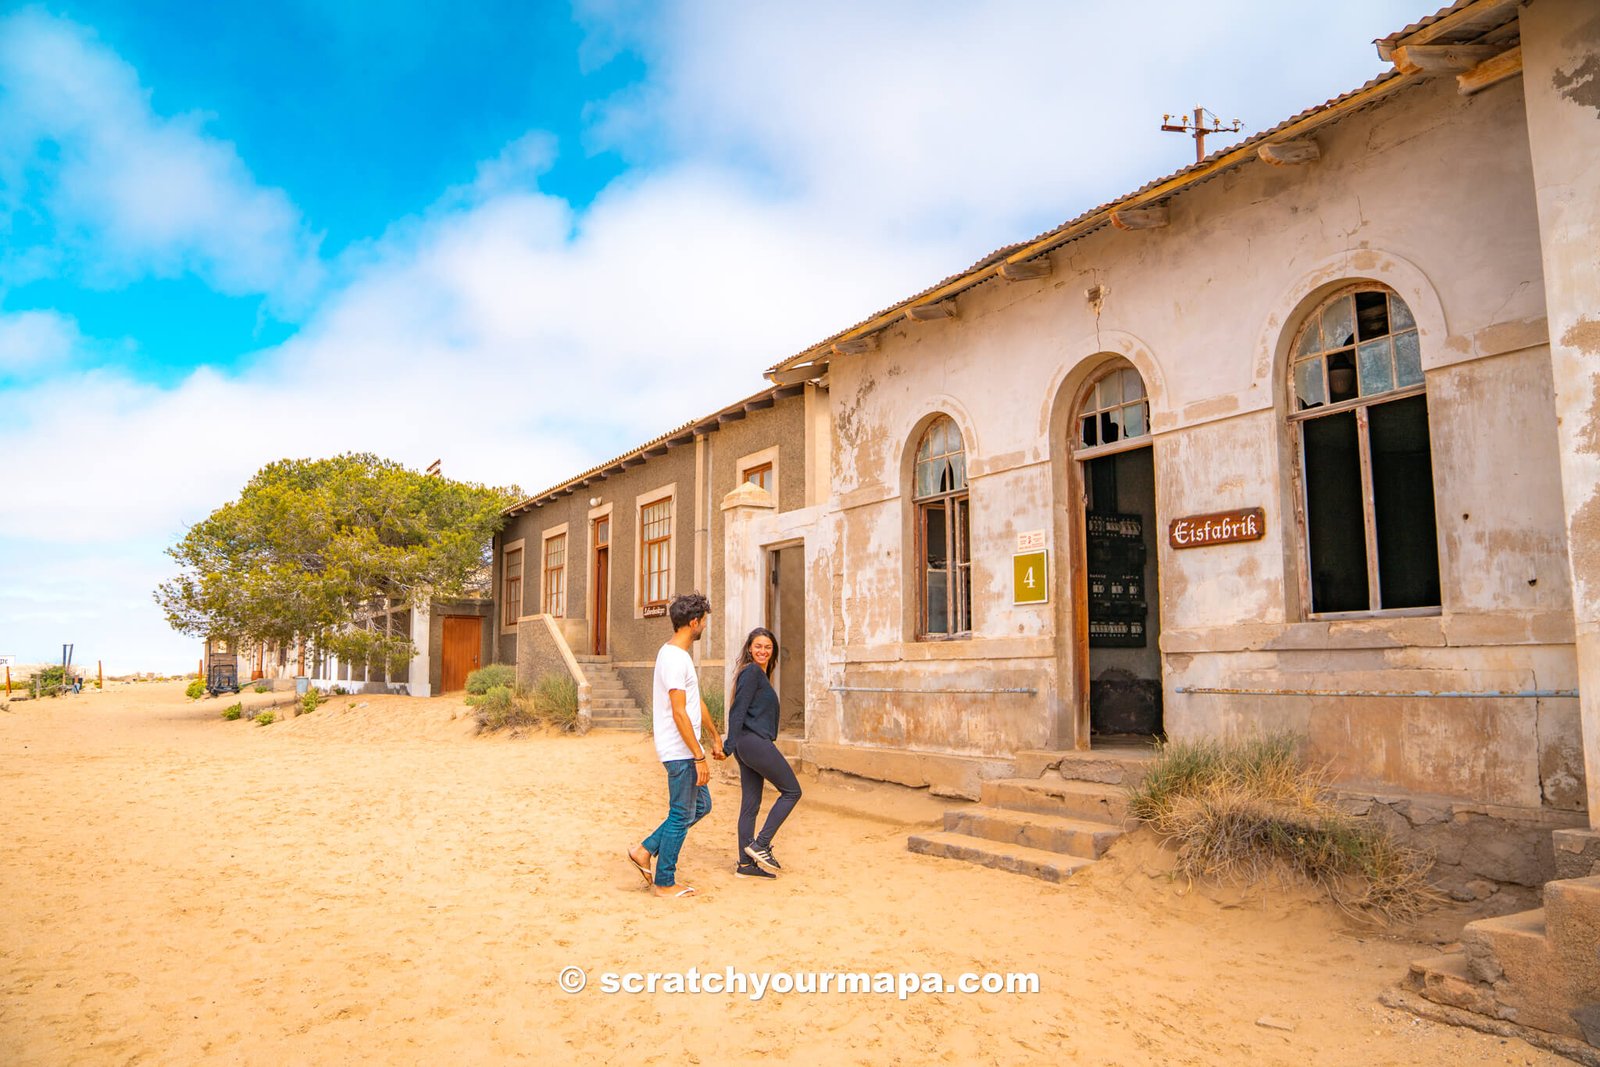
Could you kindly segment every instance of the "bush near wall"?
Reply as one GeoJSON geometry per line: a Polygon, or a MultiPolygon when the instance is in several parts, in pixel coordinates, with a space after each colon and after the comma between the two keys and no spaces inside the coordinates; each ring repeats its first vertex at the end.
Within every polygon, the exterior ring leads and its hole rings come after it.
{"type": "Polygon", "coordinates": [[[498,687],[514,689],[516,685],[516,668],[508,664],[491,664],[469,673],[466,682],[466,689],[469,694],[479,696],[485,695],[491,688],[498,687]]]}

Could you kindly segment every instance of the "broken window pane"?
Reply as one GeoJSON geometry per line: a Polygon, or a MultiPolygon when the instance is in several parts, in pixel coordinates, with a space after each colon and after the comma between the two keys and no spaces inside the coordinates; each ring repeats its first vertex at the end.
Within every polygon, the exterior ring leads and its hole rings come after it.
{"type": "Polygon", "coordinates": [[[1355,398],[1358,394],[1354,353],[1351,349],[1331,354],[1328,358],[1328,385],[1330,402],[1336,403],[1355,398]]]}
{"type": "MultiPolygon", "coordinates": [[[[1413,330],[1396,335],[1393,339],[1395,347],[1396,387],[1403,387],[1422,383],[1423,377],[1417,331],[1413,330]]],[[[1402,306],[1396,301],[1397,306],[1402,306]]]]}
{"type": "Polygon", "coordinates": [[[1361,395],[1368,396],[1393,389],[1391,346],[1389,338],[1385,337],[1378,340],[1365,342],[1358,348],[1360,387],[1361,395]]]}
{"type": "Polygon", "coordinates": [[[1312,359],[1298,364],[1295,369],[1295,387],[1299,410],[1321,406],[1326,403],[1326,393],[1324,387],[1321,359],[1312,359]]]}
{"type": "Polygon", "coordinates": [[[1321,336],[1317,320],[1313,320],[1303,331],[1296,347],[1296,359],[1314,355],[1322,350],[1321,336]]]}
{"type": "Polygon", "coordinates": [[[1082,443],[1084,447],[1095,447],[1098,443],[1098,429],[1097,419],[1093,416],[1089,416],[1082,419],[1082,443]]]}
{"type": "Polygon", "coordinates": [[[1441,603],[1433,490],[1431,478],[1431,452],[1425,396],[1420,395],[1373,406],[1368,409],[1370,454],[1381,607],[1388,609],[1435,606],[1441,603]]]}
{"type": "Polygon", "coordinates": [[[1350,297],[1342,297],[1328,306],[1322,313],[1322,350],[1330,350],[1352,345],[1354,341],[1353,303],[1350,297]]]}
{"type": "Polygon", "coordinates": [[[1363,496],[1355,411],[1347,411],[1305,421],[1302,427],[1306,489],[1307,528],[1312,612],[1365,611],[1369,606],[1363,496]]]}
{"type": "Polygon", "coordinates": [[[1148,428],[1146,424],[1146,406],[1140,403],[1130,405],[1123,409],[1123,418],[1124,430],[1127,437],[1134,437],[1141,436],[1148,432],[1148,428]]]}
{"type": "Polygon", "coordinates": [[[1119,412],[1107,411],[1100,414],[1100,435],[1102,443],[1109,444],[1121,440],[1119,412]]]}
{"type": "Polygon", "coordinates": [[[1386,292],[1361,292],[1354,295],[1360,341],[1364,341],[1386,336],[1390,331],[1386,292]]]}

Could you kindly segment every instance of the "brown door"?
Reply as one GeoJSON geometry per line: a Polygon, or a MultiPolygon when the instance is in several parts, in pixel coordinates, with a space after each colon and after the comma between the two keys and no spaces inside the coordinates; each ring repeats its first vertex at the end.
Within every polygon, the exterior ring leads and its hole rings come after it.
{"type": "Polygon", "coordinates": [[[441,693],[464,690],[468,674],[481,666],[482,619],[472,616],[443,616],[441,693]]]}
{"type": "Polygon", "coordinates": [[[592,655],[607,655],[609,585],[608,581],[609,537],[609,517],[602,517],[594,522],[594,605],[592,633],[592,655]]]}

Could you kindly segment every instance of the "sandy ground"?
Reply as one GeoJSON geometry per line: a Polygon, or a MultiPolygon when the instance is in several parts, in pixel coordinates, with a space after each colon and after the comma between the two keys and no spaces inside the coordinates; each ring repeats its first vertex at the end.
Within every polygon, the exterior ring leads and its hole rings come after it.
{"type": "Polygon", "coordinates": [[[313,714],[262,726],[218,717],[231,698],[186,702],[175,682],[14,705],[0,714],[0,1061],[6,1064],[596,1062],[713,1064],[754,1054],[782,1063],[1385,1064],[1563,1064],[1527,1044],[1420,1021],[1375,1001],[1430,944],[1355,926],[1291,893],[1233,907],[1170,882],[1137,840],[1065,887],[906,852],[905,836],[945,806],[915,792],[815,779],[776,846],[786,872],[777,883],[736,880],[731,874],[737,783],[714,778],[715,811],[691,833],[679,871],[700,897],[666,902],[647,895],[622,853],[664,814],[664,777],[646,738],[618,735],[475,738],[468,710],[453,699],[336,698],[313,714]],[[688,971],[712,972],[1037,973],[1038,993],[909,995],[603,993],[604,973],[688,971]],[[562,992],[556,975],[570,965],[589,973],[583,992],[562,992]]]}

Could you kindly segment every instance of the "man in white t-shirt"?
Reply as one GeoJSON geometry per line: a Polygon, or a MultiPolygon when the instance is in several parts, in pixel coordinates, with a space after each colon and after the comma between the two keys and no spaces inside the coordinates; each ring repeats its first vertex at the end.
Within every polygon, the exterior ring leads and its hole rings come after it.
{"type": "Polygon", "coordinates": [[[709,600],[699,592],[676,596],[667,609],[675,634],[658,652],[654,673],[652,710],[655,747],[668,776],[669,812],[665,820],[638,845],[628,849],[628,858],[657,896],[678,898],[694,895],[695,889],[675,885],[677,859],[689,828],[710,812],[709,770],[701,737],[703,727],[713,759],[725,759],[721,742],[702,697],[690,648],[702,636],[710,610],[709,600]]]}

